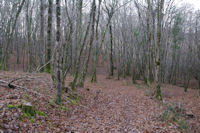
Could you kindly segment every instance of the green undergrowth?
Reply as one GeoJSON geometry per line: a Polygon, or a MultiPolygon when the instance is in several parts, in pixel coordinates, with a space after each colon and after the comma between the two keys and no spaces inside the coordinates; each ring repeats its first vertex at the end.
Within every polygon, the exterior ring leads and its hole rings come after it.
{"type": "Polygon", "coordinates": [[[71,93],[68,93],[68,96],[66,98],[70,103],[74,105],[78,105],[79,100],[80,102],[80,97],[76,92],[72,91],[71,93]]]}
{"type": "Polygon", "coordinates": [[[95,94],[93,97],[94,101],[95,100],[97,99],[97,95],[95,94]]]}
{"type": "Polygon", "coordinates": [[[58,110],[68,112],[69,110],[69,108],[68,107],[64,105],[60,105],[58,108],[58,110]]]}
{"type": "Polygon", "coordinates": [[[7,109],[21,109],[22,111],[22,117],[21,115],[19,119],[21,120],[24,119],[24,118],[29,120],[33,123],[34,123],[34,119],[36,115],[40,116],[47,117],[47,116],[48,115],[43,112],[35,109],[35,107],[31,105],[29,106],[30,105],[20,104],[9,104],[7,107],[7,109]]]}
{"type": "Polygon", "coordinates": [[[26,94],[25,93],[24,98],[29,101],[30,100],[30,96],[26,94]]]}
{"type": "Polygon", "coordinates": [[[50,74],[51,72],[51,65],[49,63],[46,67],[45,72],[50,74]]]}
{"type": "Polygon", "coordinates": [[[168,123],[176,123],[177,129],[181,130],[179,131],[181,132],[185,132],[189,133],[190,131],[183,113],[182,114],[183,110],[183,109],[179,107],[177,107],[177,105],[170,104],[168,105],[167,106],[167,107],[161,115],[160,117],[162,121],[164,121],[168,123]]]}
{"type": "Polygon", "coordinates": [[[55,100],[51,101],[50,100],[48,105],[55,108],[59,111],[63,111],[68,112],[69,110],[69,108],[65,105],[64,104],[58,105],[55,103],[55,100]]]}

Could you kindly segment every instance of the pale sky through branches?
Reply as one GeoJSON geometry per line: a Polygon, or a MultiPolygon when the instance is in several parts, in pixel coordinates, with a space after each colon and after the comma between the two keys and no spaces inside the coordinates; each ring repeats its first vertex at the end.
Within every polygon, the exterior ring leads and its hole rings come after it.
{"type": "Polygon", "coordinates": [[[200,10],[200,0],[176,0],[176,4],[180,5],[179,6],[183,4],[191,4],[195,9],[196,10],[200,10]]]}

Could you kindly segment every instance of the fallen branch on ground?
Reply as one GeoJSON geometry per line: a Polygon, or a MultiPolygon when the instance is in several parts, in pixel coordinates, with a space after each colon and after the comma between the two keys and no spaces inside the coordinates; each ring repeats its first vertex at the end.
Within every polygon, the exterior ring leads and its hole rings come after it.
{"type": "MultiPolygon", "coordinates": [[[[14,84],[9,84],[11,83],[3,80],[0,80],[0,86],[8,87],[12,89],[22,89],[33,94],[38,95],[45,98],[46,102],[47,101],[49,100],[46,100],[46,96],[42,95],[42,94],[35,91],[29,89],[25,87],[14,84]]],[[[51,96],[48,97],[53,98],[51,96]]]]}

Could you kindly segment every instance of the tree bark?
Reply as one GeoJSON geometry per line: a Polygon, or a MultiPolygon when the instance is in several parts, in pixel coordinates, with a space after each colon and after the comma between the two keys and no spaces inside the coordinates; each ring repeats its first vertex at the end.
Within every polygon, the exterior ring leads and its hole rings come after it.
{"type": "Polygon", "coordinates": [[[61,37],[61,8],[60,6],[61,2],[60,0],[56,0],[56,22],[57,26],[56,24],[57,29],[56,36],[56,70],[57,68],[56,73],[56,78],[57,82],[56,84],[57,92],[56,103],[60,105],[61,104],[62,92],[62,86],[61,71],[62,70],[61,65],[61,48],[62,50],[60,35],[61,37]]]}
{"type": "MultiPolygon", "coordinates": [[[[17,21],[22,9],[25,2],[25,0],[23,0],[20,5],[16,14],[14,22],[11,29],[12,29],[10,32],[10,27],[8,27],[7,33],[7,37],[5,49],[3,53],[0,65],[0,69],[4,68],[2,69],[7,70],[8,68],[8,58],[9,60],[8,55],[8,49],[14,32],[14,30],[16,26],[17,21]]],[[[8,26],[10,26],[11,21],[10,19],[8,26]]]]}
{"type": "Polygon", "coordinates": [[[161,53],[160,54],[161,42],[161,28],[162,26],[161,25],[163,16],[162,18],[162,12],[164,4],[164,0],[158,0],[157,7],[158,8],[157,11],[157,42],[155,48],[156,48],[155,51],[156,49],[155,54],[156,58],[155,59],[155,73],[156,87],[156,91],[155,95],[158,100],[162,100],[161,87],[161,72],[160,63],[161,65],[160,61],[161,53]]]}
{"type": "Polygon", "coordinates": [[[112,24],[111,22],[109,26],[110,40],[110,67],[109,76],[113,76],[114,74],[114,69],[113,56],[113,37],[112,28],[112,24]]]}
{"type": "Polygon", "coordinates": [[[95,0],[93,0],[92,7],[92,20],[91,31],[91,35],[89,45],[89,51],[85,66],[84,71],[83,69],[82,77],[81,77],[79,86],[82,87],[84,87],[84,84],[88,68],[90,57],[92,49],[94,37],[95,23],[95,19],[96,5],[95,0]]]}
{"type": "MultiPolygon", "coordinates": [[[[50,61],[51,59],[51,53],[52,41],[51,43],[52,39],[51,41],[52,33],[52,14],[53,2],[52,0],[48,0],[49,5],[48,10],[48,20],[47,24],[48,22],[47,33],[47,45],[46,49],[47,47],[46,54],[46,63],[50,61]]],[[[46,72],[51,73],[51,63],[47,64],[46,68],[46,72]]]]}

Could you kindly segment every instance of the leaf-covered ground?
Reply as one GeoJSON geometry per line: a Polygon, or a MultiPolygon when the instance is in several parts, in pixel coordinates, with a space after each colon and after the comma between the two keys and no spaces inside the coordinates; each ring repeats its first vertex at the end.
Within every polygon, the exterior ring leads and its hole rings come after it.
{"type": "MultiPolygon", "coordinates": [[[[20,131],[29,132],[89,132],[95,132],[103,133],[101,132],[126,133],[144,133],[155,132],[162,133],[160,132],[170,133],[187,132],[200,133],[200,98],[197,97],[197,90],[190,90],[185,94],[183,88],[167,85],[163,85],[163,90],[164,102],[159,102],[152,97],[152,90],[141,82],[136,85],[131,84],[131,81],[127,80],[123,80],[119,81],[115,79],[107,79],[105,75],[98,75],[98,83],[93,84],[87,81],[84,88],[78,88],[77,91],[79,99],[69,101],[67,98],[67,93],[63,94],[63,106],[58,106],[53,102],[57,91],[52,87],[50,75],[46,74],[32,74],[12,72],[4,72],[0,71],[0,79],[8,82],[19,77],[27,77],[13,83],[22,86],[32,91],[28,91],[25,89],[8,89],[10,88],[0,86],[0,131],[9,132],[16,132],[20,131]],[[34,108],[39,113],[32,117],[24,116],[21,108],[15,107],[19,105],[25,101],[30,102],[34,108]],[[181,114],[177,116],[169,112],[174,112],[174,114],[181,114]],[[181,109],[179,113],[176,108],[181,109]]],[[[68,78],[66,82],[67,86],[73,78],[68,78]]]]}

